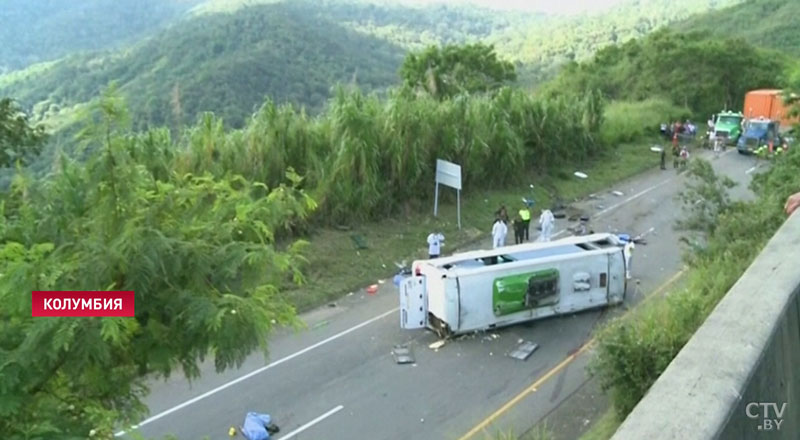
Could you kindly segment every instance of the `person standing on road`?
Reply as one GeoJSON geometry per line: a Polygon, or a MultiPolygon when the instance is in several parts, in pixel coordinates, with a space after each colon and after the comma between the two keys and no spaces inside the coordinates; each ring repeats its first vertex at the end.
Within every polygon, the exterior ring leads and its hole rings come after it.
{"type": "Polygon", "coordinates": [[[427,242],[429,246],[429,259],[439,258],[441,252],[441,248],[445,239],[444,235],[438,232],[430,233],[427,238],[427,242]]]}
{"type": "Polygon", "coordinates": [[[524,229],[523,231],[524,226],[521,216],[517,215],[512,222],[514,231],[515,239],[515,244],[519,244],[523,243],[524,239],[524,229]]]}
{"type": "Polygon", "coordinates": [[[541,233],[539,239],[540,242],[550,242],[555,218],[551,211],[549,209],[545,209],[540,216],[539,221],[541,228],[541,233]]]}
{"type": "Polygon", "coordinates": [[[495,249],[504,246],[507,232],[507,226],[498,215],[493,225],[492,231],[493,245],[493,249],[495,249]]]}
{"type": "Polygon", "coordinates": [[[673,164],[673,168],[677,168],[679,159],[680,151],[677,133],[673,135],[672,144],[673,164]]]}
{"type": "Polygon", "coordinates": [[[524,237],[525,241],[529,241],[529,228],[531,217],[531,213],[529,208],[527,205],[523,205],[523,207],[519,211],[519,215],[522,220],[523,226],[524,237]]]}

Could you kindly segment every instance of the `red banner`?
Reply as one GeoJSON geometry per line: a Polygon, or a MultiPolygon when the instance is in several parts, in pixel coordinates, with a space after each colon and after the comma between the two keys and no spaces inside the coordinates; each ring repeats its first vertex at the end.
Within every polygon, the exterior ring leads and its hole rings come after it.
{"type": "Polygon", "coordinates": [[[134,291],[32,291],[32,317],[134,317],[134,291]]]}

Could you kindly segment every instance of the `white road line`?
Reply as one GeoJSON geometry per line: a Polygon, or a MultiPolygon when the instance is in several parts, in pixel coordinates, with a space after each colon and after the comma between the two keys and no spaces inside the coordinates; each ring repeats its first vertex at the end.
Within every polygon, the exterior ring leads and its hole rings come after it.
{"type": "Polygon", "coordinates": [[[650,187],[628,198],[617,204],[604,209],[597,213],[594,217],[598,217],[610,211],[626,204],[642,196],[663,185],[672,181],[672,178],[670,178],[665,180],[660,183],[650,187]]]}
{"type": "MultiPolygon", "coordinates": [[[[136,429],[153,422],[202,400],[247,379],[304,354],[348,334],[368,325],[398,311],[399,307],[393,309],[359,324],[292,354],[251,372],[245,375],[219,386],[207,392],[186,401],[147,419],[130,429],[136,429]]],[[[595,215],[597,217],[628,203],[671,181],[671,178],[644,190],[610,207],[606,208],[595,215]]],[[[339,411],[342,407],[338,407],[317,420],[310,422],[312,424],[333,413],[339,411]]],[[[555,237],[567,232],[565,228],[552,235],[555,237]]],[[[114,434],[117,437],[124,435],[127,431],[121,431],[114,434]]],[[[298,433],[302,430],[299,429],[290,435],[298,433]]],[[[288,439],[290,436],[284,436],[283,439],[288,439]]],[[[307,427],[300,427],[304,429],[307,427]]]]}
{"type": "Polygon", "coordinates": [[[344,408],[341,404],[326,413],[320,416],[304,425],[284,436],[280,436],[280,440],[287,440],[293,437],[317,423],[334,414],[344,408]]]}
{"type": "MultiPolygon", "coordinates": [[[[398,311],[399,307],[396,308],[370,319],[301,350],[278,360],[231,381],[217,387],[209,391],[175,406],[149,418],[130,429],[137,429],[148,424],[213,395],[247,379],[304,354],[321,346],[344,336],[368,325],[398,311]]],[[[127,431],[121,431],[114,434],[117,437],[124,435],[127,431]]]]}

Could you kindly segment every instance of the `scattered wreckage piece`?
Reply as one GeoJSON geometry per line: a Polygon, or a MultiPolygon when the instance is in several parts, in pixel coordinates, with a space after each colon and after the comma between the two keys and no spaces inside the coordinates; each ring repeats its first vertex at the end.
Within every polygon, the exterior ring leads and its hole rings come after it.
{"type": "Polygon", "coordinates": [[[535,343],[530,341],[525,341],[520,343],[518,347],[512,352],[508,355],[511,357],[522,361],[526,361],[539,346],[535,343]]]}
{"type": "Polygon", "coordinates": [[[415,363],[415,359],[411,350],[408,346],[404,345],[397,345],[392,349],[392,354],[396,363],[399,364],[411,364],[415,363]]]}

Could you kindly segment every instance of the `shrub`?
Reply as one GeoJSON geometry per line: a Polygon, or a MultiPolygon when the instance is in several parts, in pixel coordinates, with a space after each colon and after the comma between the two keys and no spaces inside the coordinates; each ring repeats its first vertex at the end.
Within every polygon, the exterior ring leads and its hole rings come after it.
{"type": "Polygon", "coordinates": [[[601,130],[601,140],[606,145],[616,145],[632,141],[647,135],[657,134],[659,125],[678,119],[683,120],[691,114],[689,110],[675,105],[662,98],[653,98],[642,101],[613,101],[605,108],[605,121],[601,130]]]}

